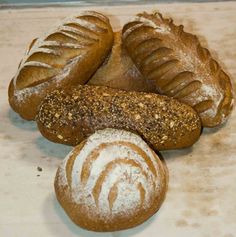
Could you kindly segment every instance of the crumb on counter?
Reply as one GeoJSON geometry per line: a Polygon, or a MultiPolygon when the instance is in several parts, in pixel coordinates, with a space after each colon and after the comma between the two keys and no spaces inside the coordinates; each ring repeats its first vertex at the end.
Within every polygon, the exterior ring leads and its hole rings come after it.
{"type": "Polygon", "coordinates": [[[37,169],[37,171],[42,172],[42,168],[38,166],[37,169]]]}

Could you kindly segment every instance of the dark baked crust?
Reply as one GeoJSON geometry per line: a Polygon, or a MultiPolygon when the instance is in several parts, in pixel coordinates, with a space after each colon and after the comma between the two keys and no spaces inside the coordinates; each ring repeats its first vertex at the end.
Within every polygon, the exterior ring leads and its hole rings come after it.
{"type": "Polygon", "coordinates": [[[57,90],[48,95],[43,101],[40,107],[38,115],[36,119],[39,129],[43,136],[55,142],[72,145],[75,145],[79,143],[97,130],[107,128],[112,128],[123,129],[134,132],[140,135],[156,150],[162,150],[180,148],[190,146],[199,138],[201,130],[200,120],[196,112],[189,106],[181,103],[174,99],[156,94],[140,92],[130,92],[104,87],[83,85],[79,85],[66,91],[64,90],[57,90]]]}
{"type": "Polygon", "coordinates": [[[183,25],[177,26],[174,24],[172,19],[164,19],[160,13],[151,14],[143,13],[138,15],[135,20],[126,24],[123,29],[123,42],[133,60],[147,80],[155,82],[157,92],[177,99],[192,106],[199,114],[201,118],[203,126],[212,127],[219,125],[225,121],[229,115],[232,109],[233,103],[232,87],[229,76],[224,72],[216,61],[212,57],[209,51],[201,46],[197,37],[189,33],[183,32],[183,25]]]}

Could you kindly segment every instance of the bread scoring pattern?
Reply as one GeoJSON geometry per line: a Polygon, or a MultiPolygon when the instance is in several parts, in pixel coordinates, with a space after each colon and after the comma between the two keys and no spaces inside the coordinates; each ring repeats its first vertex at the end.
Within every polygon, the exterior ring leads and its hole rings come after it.
{"type": "Polygon", "coordinates": [[[68,185],[73,202],[79,205],[85,205],[88,211],[92,211],[93,215],[100,215],[107,219],[123,213],[135,215],[139,209],[145,210],[149,208],[155,203],[160,203],[163,198],[163,193],[165,189],[165,171],[158,157],[139,136],[122,130],[106,129],[97,132],[88,138],[82,147],[76,148],[69,154],[59,169],[57,175],[57,182],[59,182],[61,188],[68,185]]]}
{"type": "Polygon", "coordinates": [[[174,24],[172,19],[165,19],[159,12],[152,15],[144,13],[138,15],[135,20],[126,24],[123,29],[123,42],[133,60],[144,76],[149,80],[154,82],[156,86],[156,90],[160,93],[177,99],[190,105],[195,108],[200,115],[204,126],[215,126],[220,124],[229,116],[233,103],[232,88],[230,80],[227,74],[223,71],[219,65],[211,56],[209,51],[201,46],[197,37],[191,34],[184,32],[182,25],[178,26],[174,24]]]}
{"type": "Polygon", "coordinates": [[[108,18],[99,13],[91,11],[85,11],[73,17],[67,18],[58,26],[43,36],[34,40],[20,63],[18,70],[14,78],[12,79],[8,89],[9,101],[11,107],[25,119],[30,120],[34,120],[37,113],[38,107],[44,97],[51,91],[58,88],[64,88],[80,84],[85,84],[103,62],[109,53],[111,49],[113,41],[113,32],[108,18]]]}
{"type": "Polygon", "coordinates": [[[62,79],[69,74],[70,68],[80,60],[88,52],[88,47],[92,47],[94,43],[98,43],[101,39],[101,33],[105,33],[108,32],[108,19],[99,13],[88,11],[90,12],[85,12],[75,17],[64,20],[61,26],[57,27],[48,33],[43,37],[34,40],[19,66],[18,72],[14,80],[15,85],[18,90],[29,87],[35,86],[51,79],[62,79]]]}

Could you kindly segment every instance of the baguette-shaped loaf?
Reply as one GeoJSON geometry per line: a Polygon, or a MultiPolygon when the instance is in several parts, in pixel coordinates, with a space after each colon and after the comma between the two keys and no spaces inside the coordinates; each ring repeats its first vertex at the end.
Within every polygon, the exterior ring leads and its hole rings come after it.
{"type": "Polygon", "coordinates": [[[160,207],[166,194],[168,176],[164,165],[152,149],[137,135],[126,131],[113,129],[106,129],[98,131],[73,149],[71,153],[67,156],[58,169],[55,180],[55,190],[57,198],[63,208],[70,218],[78,225],[86,229],[96,231],[115,231],[132,227],[142,223],[155,213],[160,207]]]}
{"type": "Polygon", "coordinates": [[[156,150],[162,150],[187,147],[196,142],[199,137],[201,130],[200,118],[197,114],[191,107],[172,98],[156,94],[141,92],[128,92],[121,90],[98,86],[79,85],[69,90],[56,90],[47,96],[42,102],[36,119],[39,129],[43,136],[55,142],[72,145],[78,144],[97,130],[108,128],[124,129],[138,134],[156,150]]]}
{"type": "Polygon", "coordinates": [[[143,13],[138,15],[135,20],[126,24],[123,29],[123,42],[131,57],[142,74],[149,80],[155,83],[157,92],[177,99],[193,107],[200,115],[203,126],[212,127],[222,124],[227,118],[232,110],[233,104],[232,86],[228,75],[224,72],[216,61],[212,57],[209,51],[201,46],[197,37],[189,33],[183,32],[183,25],[176,26],[171,19],[164,19],[160,13],[152,14],[143,13]]]}
{"type": "Polygon", "coordinates": [[[42,37],[34,40],[31,44],[26,54],[22,60],[15,76],[12,80],[9,87],[9,102],[12,108],[24,118],[30,120],[34,119],[39,105],[42,99],[50,91],[60,87],[64,87],[86,83],[92,75],[102,63],[110,51],[113,43],[113,33],[108,18],[101,14],[93,11],[88,11],[80,14],[74,17],[65,19],[61,24],[42,37]]]}
{"type": "Polygon", "coordinates": [[[98,69],[92,77],[87,84],[92,85],[108,86],[108,87],[121,89],[129,91],[142,91],[151,92],[156,87],[152,85],[150,81],[146,80],[143,76],[139,71],[132,60],[128,54],[126,48],[122,47],[121,32],[114,32],[114,42],[111,53],[104,62],[98,69]]]}

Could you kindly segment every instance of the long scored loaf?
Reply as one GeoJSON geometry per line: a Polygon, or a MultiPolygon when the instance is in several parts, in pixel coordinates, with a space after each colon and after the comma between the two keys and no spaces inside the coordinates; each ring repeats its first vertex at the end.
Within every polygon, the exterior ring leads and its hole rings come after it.
{"type": "Polygon", "coordinates": [[[30,120],[34,119],[37,111],[38,105],[48,92],[59,87],[64,87],[86,83],[91,76],[101,64],[110,51],[113,41],[113,34],[111,26],[107,17],[99,13],[91,11],[86,11],[74,17],[65,19],[61,24],[42,37],[34,40],[26,53],[19,66],[17,73],[10,83],[9,90],[9,100],[11,107],[24,118],[30,120]]]}
{"type": "Polygon", "coordinates": [[[39,129],[43,136],[55,142],[66,144],[75,145],[82,141],[97,130],[107,128],[112,128],[123,129],[134,132],[140,135],[156,150],[161,150],[179,148],[190,146],[199,138],[201,130],[201,126],[199,117],[195,111],[189,106],[181,103],[174,99],[161,95],[142,92],[128,92],[121,90],[98,86],[80,85],[69,90],[57,90],[48,95],[42,102],[36,119],[39,129]]]}
{"type": "Polygon", "coordinates": [[[167,175],[164,165],[152,149],[138,136],[129,132],[115,129],[106,129],[98,131],[72,150],[72,151],[65,159],[58,169],[55,180],[55,191],[58,200],[68,215],[75,223],[84,228],[95,231],[115,231],[132,227],[142,223],[156,212],[160,207],[164,199],[167,187],[167,175]]]}
{"type": "Polygon", "coordinates": [[[183,25],[176,26],[171,19],[164,19],[160,13],[151,14],[143,13],[137,15],[134,21],[127,23],[123,29],[123,42],[125,46],[136,65],[147,79],[155,82],[156,90],[160,93],[177,99],[192,106],[199,114],[201,118],[203,126],[212,127],[222,124],[230,114],[233,104],[233,99],[231,82],[227,74],[223,71],[219,65],[212,57],[209,51],[201,46],[196,36],[183,31],[183,25]]]}

